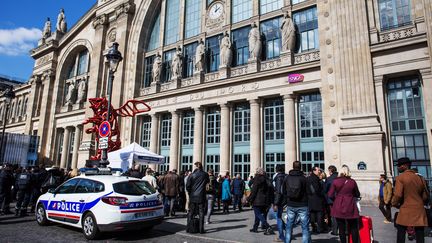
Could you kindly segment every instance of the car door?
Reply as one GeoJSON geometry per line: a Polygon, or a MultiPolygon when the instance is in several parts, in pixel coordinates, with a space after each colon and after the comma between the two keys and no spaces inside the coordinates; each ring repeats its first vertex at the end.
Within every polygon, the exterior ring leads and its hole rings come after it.
{"type": "Polygon", "coordinates": [[[80,218],[70,214],[70,211],[75,210],[77,205],[72,202],[75,200],[75,189],[77,185],[80,180],[78,177],[73,179],[69,180],[64,183],[55,190],[52,197],[51,197],[46,211],[49,219],[60,222],[65,222],[65,219],[76,221],[80,218]]]}

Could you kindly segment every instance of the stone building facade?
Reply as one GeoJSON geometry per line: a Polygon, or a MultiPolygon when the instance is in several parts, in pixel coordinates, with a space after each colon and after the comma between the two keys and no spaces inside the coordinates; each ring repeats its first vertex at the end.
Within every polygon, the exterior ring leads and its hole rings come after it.
{"type": "Polygon", "coordinates": [[[86,98],[104,96],[107,88],[107,64],[102,54],[116,41],[124,58],[115,74],[112,105],[117,108],[130,99],[145,100],[153,110],[137,117],[120,119],[121,140],[124,145],[137,142],[152,151],[166,156],[166,164],[157,169],[191,169],[194,161],[202,161],[205,167],[222,173],[226,171],[246,177],[262,166],[272,175],[276,165],[281,164],[289,171],[293,160],[302,160],[304,171],[310,171],[313,166],[321,167],[349,165],[365,198],[372,200],[377,191],[379,174],[397,175],[393,163],[398,157],[411,156],[420,173],[431,179],[432,125],[432,77],[431,66],[432,0],[262,0],[258,1],[246,0],[99,0],[67,33],[54,32],[30,52],[35,61],[33,75],[27,84],[16,89],[17,94],[15,106],[7,117],[7,131],[40,135],[39,161],[66,167],[82,166],[95,149],[92,136],[82,131],[90,127],[80,125],[83,120],[93,115],[86,98]],[[225,31],[231,48],[220,47],[225,31]],[[201,39],[205,47],[203,57],[196,54],[201,39]],[[294,25],[294,32],[286,32],[282,24],[290,27],[290,20],[294,25]],[[253,40],[254,30],[259,30],[259,38],[253,40]]]}

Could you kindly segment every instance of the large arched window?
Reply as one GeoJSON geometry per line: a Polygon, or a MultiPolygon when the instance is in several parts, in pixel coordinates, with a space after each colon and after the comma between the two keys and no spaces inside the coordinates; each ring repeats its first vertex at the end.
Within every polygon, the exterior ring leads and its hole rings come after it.
{"type": "Polygon", "coordinates": [[[25,115],[26,115],[28,103],[28,97],[27,99],[26,97],[24,102],[22,114],[25,115]]]}
{"type": "Polygon", "coordinates": [[[15,114],[16,117],[19,117],[21,114],[21,100],[19,100],[18,103],[15,114]]]}
{"type": "Polygon", "coordinates": [[[63,101],[63,105],[71,105],[77,103],[83,102],[86,98],[87,84],[87,78],[89,63],[90,62],[88,49],[83,48],[79,51],[73,53],[67,62],[66,73],[66,79],[64,80],[63,101]]]}

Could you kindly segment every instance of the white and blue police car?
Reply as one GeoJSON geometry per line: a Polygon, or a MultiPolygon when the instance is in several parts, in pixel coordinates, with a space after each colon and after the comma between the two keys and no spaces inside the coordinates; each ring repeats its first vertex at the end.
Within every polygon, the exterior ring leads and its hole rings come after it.
{"type": "Polygon", "coordinates": [[[103,173],[102,169],[87,170],[86,174],[70,179],[55,189],[51,189],[46,193],[40,196],[37,203],[36,218],[38,224],[42,226],[46,225],[50,222],[55,222],[76,227],[82,229],[84,236],[88,239],[95,239],[103,232],[145,228],[149,229],[156,225],[161,223],[164,217],[162,199],[161,195],[146,181],[129,177],[117,175],[112,175],[110,171],[103,173]]]}

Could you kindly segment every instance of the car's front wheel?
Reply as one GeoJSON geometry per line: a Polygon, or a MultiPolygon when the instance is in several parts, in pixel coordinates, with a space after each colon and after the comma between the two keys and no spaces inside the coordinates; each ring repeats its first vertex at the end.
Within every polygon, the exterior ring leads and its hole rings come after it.
{"type": "Polygon", "coordinates": [[[86,239],[93,240],[98,238],[100,234],[100,232],[98,228],[96,220],[93,214],[92,213],[89,213],[85,214],[82,220],[82,227],[83,233],[86,239]]]}
{"type": "Polygon", "coordinates": [[[44,226],[48,225],[49,222],[47,218],[45,209],[42,203],[37,206],[36,215],[36,219],[37,223],[41,226],[44,226]]]}

